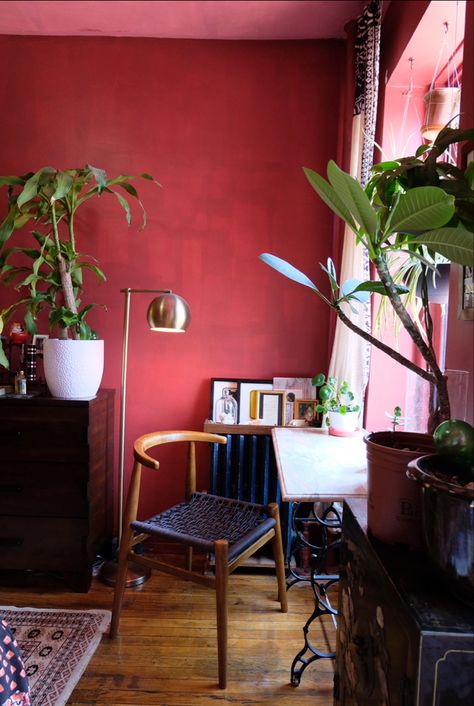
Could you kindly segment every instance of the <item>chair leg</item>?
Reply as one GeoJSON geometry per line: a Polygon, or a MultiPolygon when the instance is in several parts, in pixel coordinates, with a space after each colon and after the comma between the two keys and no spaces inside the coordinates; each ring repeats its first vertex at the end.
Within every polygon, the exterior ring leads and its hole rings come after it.
{"type": "Polygon", "coordinates": [[[224,689],[227,683],[227,638],[228,616],[228,542],[224,540],[217,540],[214,545],[215,551],[215,575],[216,597],[217,635],[219,688],[224,689]]]}
{"type": "Polygon", "coordinates": [[[121,543],[119,551],[118,566],[115,585],[113,606],[110,633],[110,638],[115,638],[118,634],[121,610],[126,583],[127,578],[128,562],[127,558],[130,547],[130,541],[133,533],[130,527],[126,525],[121,539],[121,543]]]}
{"type": "Polygon", "coordinates": [[[288,607],[286,587],[286,582],[283,547],[278,505],[272,502],[268,507],[269,514],[276,520],[275,529],[275,535],[272,541],[273,552],[274,556],[278,589],[278,598],[281,608],[281,612],[288,613],[288,607]]]}
{"type": "Polygon", "coordinates": [[[188,545],[186,545],[185,550],[185,567],[187,571],[192,571],[193,551],[193,547],[188,545]]]}

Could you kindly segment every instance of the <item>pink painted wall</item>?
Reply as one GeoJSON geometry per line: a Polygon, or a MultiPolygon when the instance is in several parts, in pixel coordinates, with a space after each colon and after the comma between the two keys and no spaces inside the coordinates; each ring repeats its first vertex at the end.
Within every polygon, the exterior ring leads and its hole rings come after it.
{"type": "MultiPolygon", "coordinates": [[[[210,377],[270,378],[274,376],[311,375],[328,365],[328,310],[310,291],[282,278],[259,261],[258,254],[266,250],[282,256],[321,281],[318,261],[324,261],[331,247],[333,223],[329,209],[314,195],[301,170],[304,165],[320,171],[337,152],[339,112],[344,72],[344,45],[341,41],[227,42],[101,38],[4,37],[0,37],[0,63],[2,67],[0,124],[3,146],[0,155],[0,174],[18,174],[50,164],[62,168],[90,163],[106,169],[110,175],[148,171],[163,184],[161,190],[146,182],[136,184],[148,212],[148,227],[142,234],[128,228],[114,199],[88,204],[80,220],[79,248],[95,256],[108,276],[104,286],[90,279],[85,296],[108,307],[107,313],[98,308],[89,319],[106,342],[104,386],[119,390],[122,328],[122,288],[170,288],[188,299],[193,319],[187,334],[178,336],[150,333],[145,322],[147,296],[136,296],[132,302],[128,395],[127,480],[132,440],[147,431],[171,428],[201,429],[209,408],[210,377]]],[[[152,481],[150,488],[160,507],[179,496],[174,479],[152,481]]],[[[1,289],[1,304],[11,301],[11,292],[1,289]]],[[[203,485],[208,477],[208,467],[202,470],[203,485]]]]}

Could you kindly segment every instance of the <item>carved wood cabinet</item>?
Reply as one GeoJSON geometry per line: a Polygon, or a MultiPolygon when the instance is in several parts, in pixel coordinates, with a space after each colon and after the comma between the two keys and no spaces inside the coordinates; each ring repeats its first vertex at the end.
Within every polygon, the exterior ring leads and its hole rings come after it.
{"type": "Polygon", "coordinates": [[[474,702],[474,638],[473,611],[450,594],[422,551],[413,551],[371,540],[366,531],[366,505],[358,500],[344,503],[342,562],[340,583],[334,704],[338,706],[471,706],[474,702]]]}
{"type": "Polygon", "coordinates": [[[113,534],[113,413],[114,391],[102,389],[94,399],[71,401],[39,396],[30,399],[0,398],[0,571],[28,570],[61,573],[75,590],[88,591],[91,582],[93,562],[102,543],[113,534]]]}

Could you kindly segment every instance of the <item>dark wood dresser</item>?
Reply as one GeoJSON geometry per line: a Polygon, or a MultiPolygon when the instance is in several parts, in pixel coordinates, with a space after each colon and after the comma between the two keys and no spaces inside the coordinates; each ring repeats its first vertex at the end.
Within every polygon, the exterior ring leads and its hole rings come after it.
{"type": "Polygon", "coordinates": [[[95,399],[70,401],[40,396],[28,399],[0,398],[0,571],[28,570],[61,573],[74,590],[86,592],[91,584],[93,562],[101,546],[113,534],[113,450],[114,390],[100,390],[95,399]]]}
{"type": "Polygon", "coordinates": [[[366,504],[360,501],[347,501],[344,505],[342,563],[340,586],[334,704],[339,706],[471,706],[474,702],[474,611],[453,597],[443,585],[424,553],[386,545],[371,539],[366,530],[366,504]]]}

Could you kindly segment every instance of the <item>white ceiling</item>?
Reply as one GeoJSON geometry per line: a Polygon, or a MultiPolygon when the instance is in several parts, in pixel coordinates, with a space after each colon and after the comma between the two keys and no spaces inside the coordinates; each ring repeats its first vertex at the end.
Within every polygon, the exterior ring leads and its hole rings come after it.
{"type": "Polygon", "coordinates": [[[344,25],[359,15],[368,0],[177,0],[67,0],[1,0],[0,5],[0,34],[16,35],[97,36],[181,38],[200,39],[230,39],[271,40],[339,38],[345,37],[344,25]]]}

